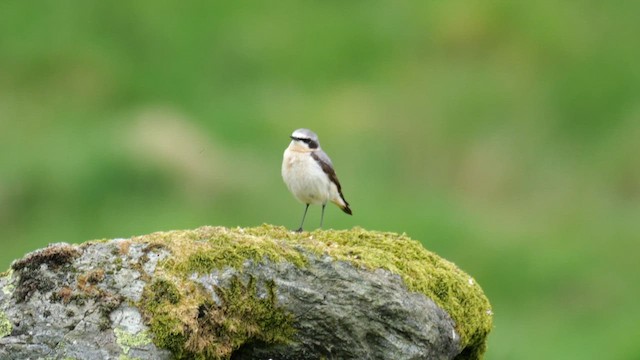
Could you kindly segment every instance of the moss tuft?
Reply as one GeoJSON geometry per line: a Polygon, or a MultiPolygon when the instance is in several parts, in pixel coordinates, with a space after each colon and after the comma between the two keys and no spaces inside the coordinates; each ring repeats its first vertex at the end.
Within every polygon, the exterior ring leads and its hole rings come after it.
{"type": "Polygon", "coordinates": [[[45,274],[41,269],[41,265],[46,264],[50,270],[55,270],[70,263],[76,257],[80,255],[80,251],[72,246],[67,244],[57,244],[29,254],[24,258],[15,262],[11,265],[11,269],[16,273],[18,280],[14,291],[12,295],[16,300],[17,303],[28,301],[33,294],[37,291],[44,293],[53,289],[55,284],[45,274]]]}
{"type": "Polygon", "coordinates": [[[39,268],[41,264],[47,264],[49,267],[54,269],[70,262],[76,257],[80,255],[80,251],[74,247],[68,244],[57,244],[29,254],[24,258],[14,262],[10,267],[15,271],[19,271],[26,268],[33,270],[39,268]]]}
{"type": "Polygon", "coordinates": [[[172,281],[166,279],[157,279],[145,287],[139,305],[145,320],[154,336],[153,341],[157,346],[171,350],[175,358],[180,359],[185,355],[185,345],[187,338],[185,334],[185,329],[195,316],[191,310],[198,302],[203,300],[203,294],[196,291],[195,287],[190,284],[183,285],[180,290],[172,281]]]}
{"type": "Polygon", "coordinates": [[[149,304],[155,304],[160,305],[164,303],[173,304],[178,304],[181,299],[180,293],[175,285],[169,280],[160,278],[153,281],[153,283],[146,290],[149,297],[149,304]]]}
{"type": "Polygon", "coordinates": [[[140,306],[154,336],[154,342],[157,346],[171,350],[175,358],[180,359],[202,358],[213,359],[229,359],[234,351],[246,343],[253,341],[261,341],[269,343],[286,343],[293,335],[292,318],[277,307],[275,292],[273,283],[267,284],[268,296],[262,298],[258,296],[255,281],[250,278],[246,285],[237,277],[232,279],[228,287],[214,289],[220,300],[219,304],[214,302],[202,287],[182,278],[178,283],[180,288],[165,279],[156,280],[145,288],[140,306]]]}
{"type": "Polygon", "coordinates": [[[263,225],[253,228],[204,227],[193,230],[156,233],[130,239],[134,242],[146,243],[150,246],[165,248],[173,254],[159,264],[158,272],[166,275],[167,279],[147,285],[141,306],[157,345],[172,350],[177,358],[196,357],[208,354],[215,358],[225,358],[251,336],[267,342],[285,342],[292,333],[288,318],[277,307],[272,293],[264,304],[255,295],[255,285],[251,281],[244,286],[239,280],[226,290],[215,290],[223,304],[212,304],[210,298],[202,288],[185,279],[191,273],[206,273],[227,267],[241,269],[246,260],[260,261],[267,259],[276,262],[287,261],[303,268],[307,263],[307,254],[328,255],[337,261],[344,261],[366,269],[382,268],[401,276],[409,290],[425,294],[447,312],[455,322],[464,349],[457,359],[480,359],[484,351],[486,338],[492,326],[491,306],[477,283],[453,264],[428,251],[418,242],[400,234],[369,231],[359,228],[341,231],[319,230],[307,233],[293,233],[283,227],[263,225]],[[263,329],[277,326],[279,330],[270,335],[263,329]],[[234,296],[229,296],[227,292],[239,292],[234,296]],[[258,313],[250,313],[247,307],[254,309],[258,313]],[[240,294],[250,294],[244,300],[240,294]],[[221,333],[213,329],[224,329],[221,333]],[[257,323],[249,320],[260,319],[257,323]]]}
{"type": "Polygon", "coordinates": [[[47,292],[53,289],[55,286],[54,282],[38,269],[32,269],[27,267],[17,271],[19,275],[17,283],[12,295],[16,302],[17,303],[28,301],[36,291],[43,293],[47,292]]]}
{"type": "Polygon", "coordinates": [[[171,270],[184,274],[196,272],[205,273],[226,267],[240,268],[246,260],[260,261],[267,258],[273,261],[287,261],[303,267],[306,263],[306,259],[303,254],[293,248],[283,239],[267,237],[248,236],[238,236],[238,230],[233,230],[222,227],[205,227],[190,231],[185,231],[153,234],[133,239],[138,241],[151,242],[150,246],[157,247],[156,243],[161,242],[172,252],[173,256],[163,265],[171,270]]]}
{"type": "Polygon", "coordinates": [[[11,268],[8,269],[4,271],[0,272],[0,278],[6,277],[10,277],[13,273],[13,269],[11,268]]]}

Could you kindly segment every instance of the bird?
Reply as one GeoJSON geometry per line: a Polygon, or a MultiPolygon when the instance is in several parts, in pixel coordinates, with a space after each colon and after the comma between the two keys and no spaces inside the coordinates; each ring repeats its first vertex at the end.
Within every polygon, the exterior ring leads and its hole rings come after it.
{"type": "Polygon", "coordinates": [[[320,228],[322,228],[325,208],[329,201],[334,203],[347,214],[352,215],[352,211],[342,192],[342,188],[334,169],[332,162],[328,155],[321,149],[318,137],[314,132],[308,129],[302,128],[294,131],[290,136],[291,142],[284,152],[281,172],[284,181],[290,191],[296,199],[305,204],[305,208],[300,226],[295,232],[302,232],[305,219],[310,204],[322,205],[322,212],[320,222],[320,228]]]}

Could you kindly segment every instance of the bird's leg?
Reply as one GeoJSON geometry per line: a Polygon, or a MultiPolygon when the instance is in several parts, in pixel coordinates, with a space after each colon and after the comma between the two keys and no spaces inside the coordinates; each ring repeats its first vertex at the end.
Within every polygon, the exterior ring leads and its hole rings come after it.
{"type": "Polygon", "coordinates": [[[309,205],[310,204],[306,204],[305,210],[303,216],[302,221],[300,225],[299,229],[296,230],[296,232],[302,232],[303,230],[303,226],[306,215],[309,205]]]}
{"type": "Polygon", "coordinates": [[[325,212],[326,203],[323,203],[322,205],[321,220],[320,224],[320,228],[322,228],[323,224],[324,210],[325,212]]]}

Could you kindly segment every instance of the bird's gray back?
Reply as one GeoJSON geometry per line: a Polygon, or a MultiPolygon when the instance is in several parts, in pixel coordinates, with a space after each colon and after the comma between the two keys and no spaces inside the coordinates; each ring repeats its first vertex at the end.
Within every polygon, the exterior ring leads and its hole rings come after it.
{"type": "Polygon", "coordinates": [[[327,154],[321,149],[319,147],[319,149],[315,151],[319,159],[326,163],[333,169],[333,165],[331,160],[327,154]]]}

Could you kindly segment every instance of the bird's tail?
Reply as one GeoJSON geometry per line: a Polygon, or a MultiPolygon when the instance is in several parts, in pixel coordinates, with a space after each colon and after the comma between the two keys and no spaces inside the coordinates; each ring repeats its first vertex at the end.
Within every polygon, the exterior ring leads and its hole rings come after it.
{"type": "Polygon", "coordinates": [[[349,206],[349,203],[345,200],[343,195],[340,192],[340,196],[332,201],[333,202],[344,212],[350,215],[352,215],[352,211],[349,206]]]}

